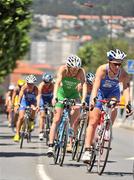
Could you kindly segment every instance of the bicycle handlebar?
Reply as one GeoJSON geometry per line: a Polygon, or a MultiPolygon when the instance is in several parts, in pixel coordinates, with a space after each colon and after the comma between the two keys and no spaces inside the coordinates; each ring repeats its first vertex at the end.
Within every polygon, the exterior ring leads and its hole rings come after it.
{"type": "Polygon", "coordinates": [[[120,104],[120,101],[115,100],[111,99],[109,100],[103,99],[105,100],[96,100],[103,103],[103,104],[107,104],[110,108],[110,105],[115,107],[116,106],[126,106],[124,104],[120,104]]]}
{"type": "Polygon", "coordinates": [[[82,103],[77,103],[75,99],[68,99],[60,100],[56,99],[57,102],[61,103],[66,106],[77,106],[84,107],[84,106],[88,108],[87,106],[82,103]]]}

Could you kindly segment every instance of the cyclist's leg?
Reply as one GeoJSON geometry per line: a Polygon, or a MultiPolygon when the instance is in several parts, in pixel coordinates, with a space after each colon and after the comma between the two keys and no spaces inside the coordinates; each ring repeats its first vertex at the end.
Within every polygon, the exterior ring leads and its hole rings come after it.
{"type": "Polygon", "coordinates": [[[50,130],[49,140],[49,144],[48,153],[47,151],[48,156],[53,156],[54,152],[54,148],[53,150],[55,135],[57,126],[61,118],[63,112],[63,108],[59,107],[55,107],[53,120],[50,130]]]}
{"type": "MultiPolygon", "coordinates": [[[[92,111],[89,111],[89,116],[88,120],[89,118],[88,126],[86,131],[85,144],[85,151],[83,155],[82,160],[85,162],[90,161],[92,151],[92,147],[95,133],[96,129],[97,126],[100,118],[102,105],[99,101],[98,103],[97,101],[96,106],[92,111]]],[[[102,99],[102,95],[101,92],[99,92],[98,97],[98,99],[102,99]]]]}
{"type": "Polygon", "coordinates": [[[42,140],[43,140],[44,136],[44,127],[45,121],[44,123],[45,119],[45,115],[44,108],[42,110],[40,107],[39,120],[39,139],[42,140]]]}
{"type": "Polygon", "coordinates": [[[7,108],[7,113],[8,111],[7,117],[8,123],[8,127],[11,127],[12,119],[12,110],[10,105],[8,105],[7,108]]]}
{"type": "Polygon", "coordinates": [[[54,111],[54,115],[52,124],[50,130],[50,140],[49,144],[53,144],[54,141],[56,128],[60,120],[61,116],[63,112],[63,108],[57,107],[56,107],[54,111]]]}
{"type": "Polygon", "coordinates": [[[14,126],[15,128],[17,123],[18,117],[18,107],[16,105],[14,108],[14,126]]]}
{"type": "Polygon", "coordinates": [[[19,138],[20,130],[21,126],[23,122],[25,111],[25,109],[27,105],[26,101],[23,97],[20,104],[18,119],[16,126],[16,133],[14,137],[14,141],[18,142],[20,137],[19,138]]]}
{"type": "Polygon", "coordinates": [[[23,108],[19,110],[19,115],[18,120],[16,126],[16,133],[14,137],[14,141],[18,142],[20,137],[20,132],[21,126],[23,122],[25,112],[25,108],[23,108]]]}
{"type": "MultiPolygon", "coordinates": [[[[79,122],[80,114],[80,107],[79,106],[75,106],[71,108],[73,109],[72,110],[70,114],[71,114],[71,128],[72,128],[74,132],[74,136],[73,134],[74,138],[77,132],[79,122]]],[[[72,152],[72,149],[73,137],[70,138],[70,143],[68,144],[67,149],[68,152],[72,152]]]]}
{"type": "Polygon", "coordinates": [[[18,113],[19,115],[18,108],[18,95],[15,96],[14,105],[13,103],[14,107],[14,127],[16,127],[16,125],[18,118],[18,113]]]}
{"type": "MultiPolygon", "coordinates": [[[[117,88],[115,89],[108,94],[108,99],[111,99],[119,101],[120,99],[120,90],[121,89],[117,88]]],[[[111,117],[112,124],[113,124],[116,118],[117,114],[117,108],[112,108],[111,117]]]]}

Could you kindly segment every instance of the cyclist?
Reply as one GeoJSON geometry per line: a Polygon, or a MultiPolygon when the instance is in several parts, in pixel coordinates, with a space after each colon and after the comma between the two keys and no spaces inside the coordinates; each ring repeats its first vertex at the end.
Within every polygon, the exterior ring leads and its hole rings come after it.
{"type": "MultiPolygon", "coordinates": [[[[89,106],[91,93],[94,81],[95,75],[93,73],[89,72],[86,74],[86,86],[87,84],[86,89],[87,87],[86,92],[87,90],[85,102],[86,104],[84,105],[89,106]]],[[[78,125],[79,122],[74,122],[72,125],[72,126],[74,130],[74,134],[76,134],[79,123],[78,125]]],[[[79,89],[80,95],[82,92],[80,91],[82,91],[81,87],[79,87],[79,89]]]]}
{"type": "MultiPolygon", "coordinates": [[[[116,50],[111,50],[107,53],[108,63],[103,65],[99,66],[96,72],[96,75],[91,96],[90,104],[89,121],[86,134],[85,145],[85,151],[83,155],[82,160],[85,162],[90,161],[92,149],[92,145],[95,132],[98,122],[100,117],[102,104],[99,101],[95,102],[97,96],[99,100],[102,99],[109,99],[114,98],[112,99],[119,100],[120,98],[120,93],[119,82],[123,83],[123,89],[126,100],[125,105],[126,103],[126,111],[128,114],[131,110],[130,99],[130,79],[128,75],[124,69],[122,67],[122,63],[123,63],[126,56],[126,54],[117,48],[116,50]]],[[[111,119],[113,123],[117,115],[117,110],[116,108],[112,108],[111,119]]],[[[106,131],[105,137],[108,141],[109,136],[108,131],[106,131]]]]}
{"type": "Polygon", "coordinates": [[[53,76],[49,73],[44,73],[42,76],[42,81],[39,85],[38,90],[37,105],[37,107],[38,107],[40,111],[39,118],[39,139],[42,140],[43,140],[44,134],[44,128],[45,112],[44,105],[51,105],[51,103],[53,95],[54,84],[53,81],[53,76]]]}
{"type": "Polygon", "coordinates": [[[6,94],[5,100],[5,104],[7,116],[8,122],[8,127],[11,127],[12,123],[13,116],[12,118],[13,115],[12,112],[13,111],[12,108],[12,99],[13,93],[15,86],[14,84],[10,84],[8,88],[8,90],[6,94]]]}
{"type": "Polygon", "coordinates": [[[32,108],[31,122],[32,126],[31,125],[31,129],[33,129],[34,119],[36,107],[36,98],[38,94],[38,89],[36,85],[35,84],[37,80],[35,76],[31,74],[26,77],[26,84],[22,87],[20,92],[19,95],[18,101],[19,111],[19,115],[16,128],[16,133],[14,137],[14,141],[17,142],[18,142],[20,138],[19,134],[21,126],[22,125],[25,112],[26,107],[29,106],[32,108]]]}
{"type": "Polygon", "coordinates": [[[86,99],[86,103],[89,107],[90,98],[93,85],[95,77],[96,76],[92,73],[90,72],[86,74],[86,78],[87,88],[87,94],[86,99]]]}
{"type": "Polygon", "coordinates": [[[18,116],[18,101],[19,93],[22,87],[26,82],[25,80],[21,79],[20,78],[17,82],[17,85],[14,89],[12,99],[12,105],[14,109],[14,126],[15,128],[16,124],[18,116]]]}
{"type": "MultiPolygon", "coordinates": [[[[63,104],[59,103],[56,103],[56,99],[60,100],[64,100],[65,98],[72,99],[76,99],[77,102],[80,102],[80,97],[78,88],[79,84],[82,84],[83,88],[83,95],[82,102],[86,102],[85,101],[86,94],[84,86],[86,86],[85,79],[85,72],[83,68],[81,68],[81,60],[78,56],[74,55],[70,55],[67,59],[65,65],[61,65],[58,71],[57,77],[54,88],[54,92],[52,102],[55,107],[53,122],[50,131],[50,139],[48,151],[48,156],[50,157],[54,155],[54,150],[53,148],[54,144],[54,140],[56,128],[60,120],[61,116],[63,112],[63,104]]],[[[78,106],[74,106],[73,109],[71,121],[73,120],[76,121],[78,120],[80,113],[80,109],[78,106]]]]}

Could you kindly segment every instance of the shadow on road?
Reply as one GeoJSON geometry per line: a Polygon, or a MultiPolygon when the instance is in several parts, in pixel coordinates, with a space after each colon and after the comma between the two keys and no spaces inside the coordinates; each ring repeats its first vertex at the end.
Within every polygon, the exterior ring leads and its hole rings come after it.
{"type": "Polygon", "coordinates": [[[6,158],[12,157],[10,158],[15,157],[36,157],[43,156],[47,156],[47,154],[45,153],[37,153],[23,152],[0,152],[0,157],[3,158],[8,157],[6,158]]]}
{"type": "Polygon", "coordinates": [[[122,176],[120,177],[127,176],[133,176],[133,173],[131,172],[105,172],[102,174],[113,176],[122,176]]]}

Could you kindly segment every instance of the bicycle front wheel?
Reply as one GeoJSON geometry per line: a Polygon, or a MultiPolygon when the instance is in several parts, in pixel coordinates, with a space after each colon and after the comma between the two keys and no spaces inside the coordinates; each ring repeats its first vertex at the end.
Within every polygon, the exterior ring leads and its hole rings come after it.
{"type": "Polygon", "coordinates": [[[75,158],[78,146],[78,142],[77,135],[76,137],[73,144],[72,151],[72,160],[75,160],[75,158]]]}
{"type": "Polygon", "coordinates": [[[55,152],[54,159],[54,163],[57,164],[59,156],[60,148],[58,140],[55,144],[55,152]]]}
{"type": "Polygon", "coordinates": [[[102,134],[102,138],[101,136],[100,140],[98,140],[99,145],[98,154],[98,166],[97,164],[98,174],[101,175],[103,173],[106,166],[106,164],[108,160],[109,153],[111,149],[111,145],[112,133],[112,124],[110,124],[109,128],[108,132],[109,130],[109,140],[105,140],[105,137],[104,136],[106,131],[106,127],[104,130],[102,134]]]}
{"type": "Polygon", "coordinates": [[[23,131],[21,132],[20,145],[20,149],[22,149],[23,145],[24,138],[25,136],[25,132],[23,131]]]}
{"type": "Polygon", "coordinates": [[[76,161],[79,162],[82,154],[83,152],[85,141],[85,136],[87,125],[88,124],[84,121],[83,120],[81,127],[80,126],[80,131],[78,135],[79,135],[78,138],[78,144],[76,156],[76,161]]]}
{"type": "Polygon", "coordinates": [[[60,147],[59,158],[59,165],[62,166],[63,165],[64,159],[66,153],[67,141],[67,129],[65,125],[64,127],[63,134],[62,135],[62,139],[60,147]]]}

